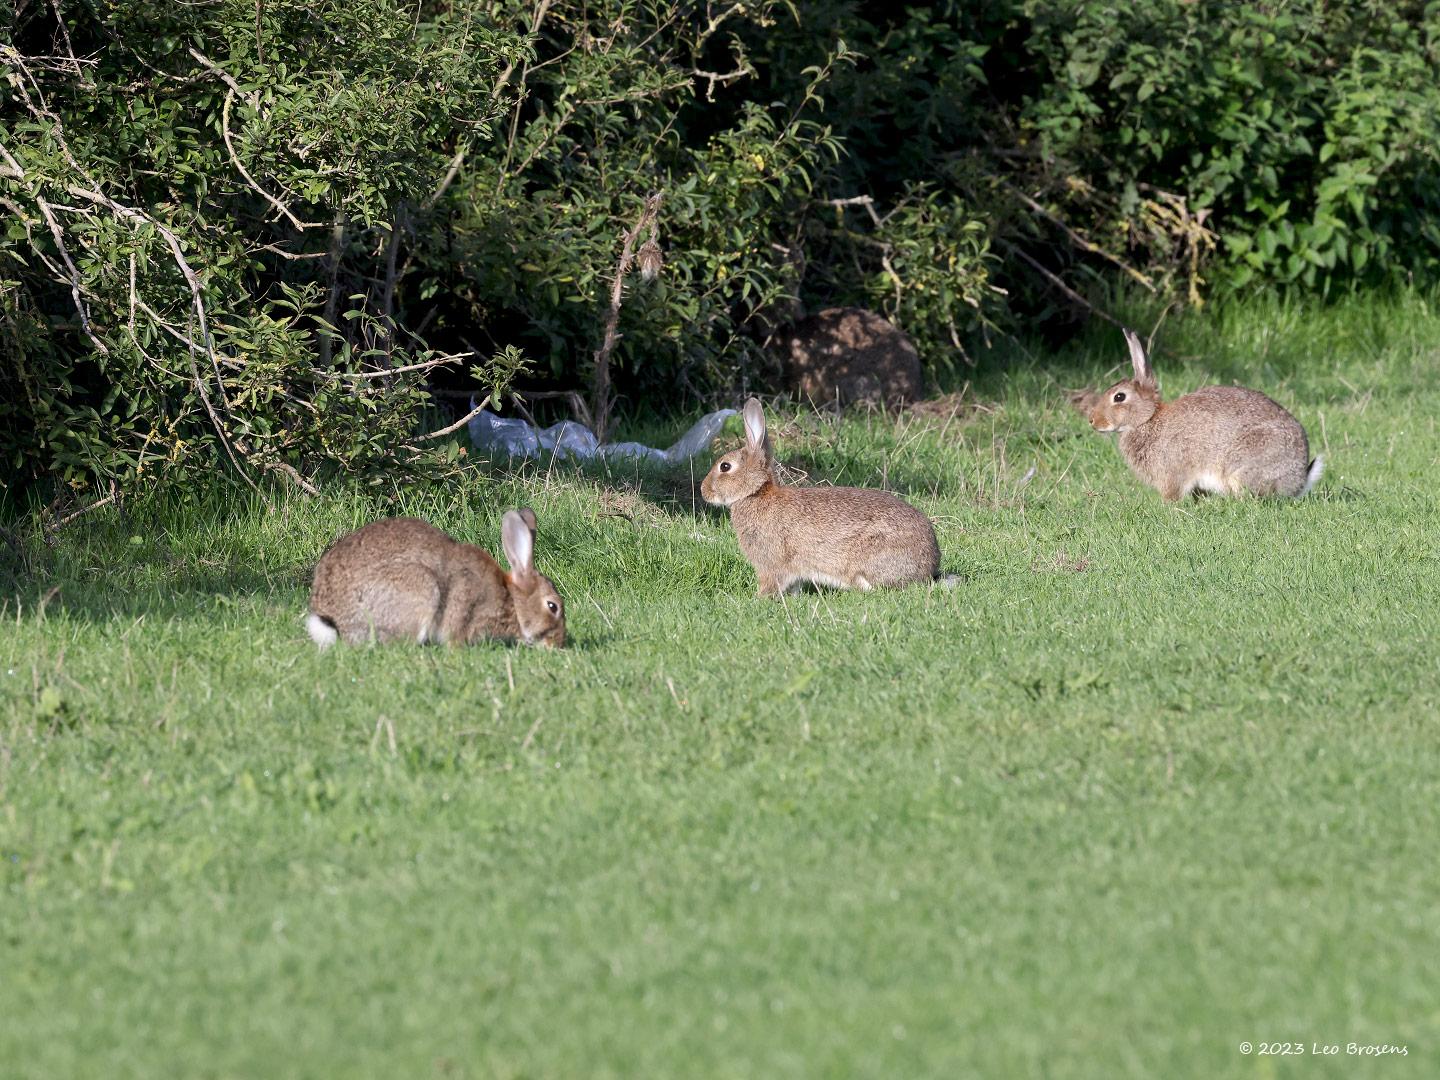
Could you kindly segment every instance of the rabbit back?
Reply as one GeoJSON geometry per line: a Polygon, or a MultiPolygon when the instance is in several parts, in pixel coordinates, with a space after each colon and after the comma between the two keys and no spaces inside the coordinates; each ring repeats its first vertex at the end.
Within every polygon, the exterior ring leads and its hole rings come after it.
{"type": "Polygon", "coordinates": [[[761,592],[783,592],[795,583],[810,582],[834,587],[867,589],[902,586],[934,580],[938,574],[940,555],[933,525],[923,513],[892,493],[870,489],[793,487],[770,484],[754,496],[731,505],[733,523],[742,552],[755,568],[761,592]]]}
{"type": "Polygon", "coordinates": [[[1297,419],[1275,401],[1258,391],[1232,386],[1210,386],[1160,406],[1149,422],[1120,434],[1120,448],[1135,471],[1169,498],[1178,498],[1197,490],[1227,495],[1242,494],[1297,496],[1305,489],[1310,466],[1307,435],[1297,419]]]}
{"type": "Polygon", "coordinates": [[[493,558],[479,548],[456,542],[441,530],[415,518],[393,518],[374,522],[340,538],[324,553],[316,566],[310,604],[312,637],[321,640],[315,620],[331,625],[339,639],[349,644],[406,640],[421,642],[461,642],[495,629],[502,633],[513,616],[505,575],[493,558]]]}

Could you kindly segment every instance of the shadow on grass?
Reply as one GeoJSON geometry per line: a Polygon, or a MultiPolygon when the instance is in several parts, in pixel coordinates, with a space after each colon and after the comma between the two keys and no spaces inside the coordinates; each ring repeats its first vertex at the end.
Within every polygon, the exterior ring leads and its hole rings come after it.
{"type": "Polygon", "coordinates": [[[233,565],[213,568],[192,565],[146,566],[131,564],[118,573],[41,564],[19,577],[12,575],[4,582],[3,603],[12,611],[17,604],[22,612],[64,613],[72,617],[98,622],[145,617],[162,619],[218,612],[237,605],[264,604],[289,611],[308,591],[311,569],[308,565],[278,572],[233,565]]]}
{"type": "MultiPolygon", "coordinates": [[[[94,624],[128,623],[143,618],[149,621],[218,619],[237,611],[285,624],[305,647],[312,647],[304,631],[304,619],[314,562],[279,568],[254,567],[239,561],[213,565],[182,559],[152,560],[133,558],[105,570],[76,564],[71,551],[55,552],[42,545],[39,553],[24,552],[21,570],[0,579],[0,618],[20,616],[31,619],[63,616],[94,624]]],[[[608,646],[622,636],[609,626],[587,626],[583,634],[570,634],[565,650],[585,653],[608,646]]],[[[497,655],[524,645],[486,640],[473,647],[495,650],[497,655]]],[[[414,646],[420,652],[434,651],[427,647],[414,646]]]]}

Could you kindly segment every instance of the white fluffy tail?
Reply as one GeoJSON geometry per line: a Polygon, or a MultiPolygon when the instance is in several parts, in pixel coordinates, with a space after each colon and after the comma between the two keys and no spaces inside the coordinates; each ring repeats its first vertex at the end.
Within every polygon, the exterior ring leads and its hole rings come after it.
{"type": "Polygon", "coordinates": [[[959,575],[950,574],[938,576],[935,580],[935,584],[939,587],[945,589],[952,589],[957,587],[962,584],[963,579],[959,575]]]}
{"type": "Polygon", "coordinates": [[[318,614],[310,613],[306,621],[306,628],[310,637],[322,650],[338,642],[339,636],[336,627],[330,622],[318,614]]]}
{"type": "Polygon", "coordinates": [[[1324,471],[1323,457],[1317,456],[1311,461],[1307,474],[1305,484],[1297,497],[1302,497],[1310,493],[1322,476],[1324,471]]]}

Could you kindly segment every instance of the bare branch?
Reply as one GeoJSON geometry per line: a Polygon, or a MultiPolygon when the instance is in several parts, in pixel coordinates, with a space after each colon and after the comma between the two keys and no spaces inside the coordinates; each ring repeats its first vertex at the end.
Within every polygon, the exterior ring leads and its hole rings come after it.
{"type": "Polygon", "coordinates": [[[101,507],[116,502],[120,497],[120,493],[114,480],[111,480],[109,494],[74,511],[48,524],[46,531],[53,533],[76,519],[101,507]]]}
{"type": "Polygon", "coordinates": [[[321,364],[327,366],[331,363],[333,352],[333,328],[335,324],[339,292],[339,266],[343,253],[347,221],[343,211],[337,211],[333,222],[328,253],[328,281],[326,298],[322,317],[324,325],[319,334],[319,357],[321,364]]]}
{"type": "Polygon", "coordinates": [[[524,402],[559,399],[568,403],[574,416],[585,426],[593,430],[593,420],[588,407],[582,395],[573,389],[562,391],[518,391],[514,394],[518,405],[524,402]]]}
{"type": "Polygon", "coordinates": [[[172,258],[188,285],[201,339],[199,347],[193,343],[189,353],[192,373],[197,389],[222,445],[240,476],[253,488],[259,490],[241,464],[231,444],[194,359],[194,352],[201,351],[210,357],[222,402],[228,414],[229,402],[225,395],[223,379],[210,332],[200,280],[184,255],[183,249],[176,234],[156,218],[120,203],[100,192],[70,184],[66,189],[69,194],[110,210],[115,215],[128,222],[146,224],[157,231],[170,249],[172,258]]]}
{"type": "Polygon", "coordinates": [[[610,302],[602,344],[595,354],[591,412],[595,422],[594,431],[598,441],[604,442],[610,409],[610,355],[619,337],[618,321],[623,298],[624,281],[633,262],[635,242],[641,232],[653,226],[663,195],[657,192],[648,197],[635,223],[625,235],[612,286],[610,302]]]}
{"type": "Polygon", "coordinates": [[[108,356],[110,351],[95,333],[89,318],[89,311],[82,296],[82,280],[78,269],[70,256],[63,233],[50,205],[29,182],[24,169],[4,144],[0,142],[0,153],[12,175],[24,185],[47,223],[49,230],[67,270],[72,299],[84,332],[99,353],[108,356]]]}
{"type": "Polygon", "coordinates": [[[188,54],[225,82],[232,92],[245,97],[248,103],[258,111],[259,105],[258,100],[251,94],[245,92],[234,78],[216,63],[192,47],[188,49],[188,54]]]}
{"type": "Polygon", "coordinates": [[[1012,253],[1020,258],[1034,269],[1070,300],[1094,314],[1117,326],[1122,325],[1118,320],[1103,310],[1096,307],[1075,291],[1057,275],[1041,264],[1018,246],[1000,239],[999,243],[1012,253]]]}
{"type": "Polygon", "coordinates": [[[873,198],[868,195],[861,195],[847,198],[825,200],[825,205],[841,208],[848,206],[863,206],[868,212],[873,224],[879,227],[883,223],[875,209],[873,198]]]}
{"type": "Polygon", "coordinates": [[[388,354],[393,348],[393,333],[395,325],[393,315],[394,296],[398,279],[397,270],[397,257],[401,240],[407,228],[407,217],[404,202],[396,206],[386,248],[385,275],[382,291],[381,308],[381,323],[384,335],[384,348],[388,354]]]}
{"type": "MultiPolygon", "coordinates": [[[[548,10],[552,6],[553,0],[540,0],[533,15],[528,35],[531,39],[536,36],[548,10]]],[[[497,99],[507,85],[515,70],[515,63],[509,63],[501,73],[492,91],[492,100],[497,99]]]]}
{"type": "Polygon", "coordinates": [[[408,372],[424,371],[461,362],[474,357],[475,353],[462,353],[460,354],[449,354],[418,363],[369,372],[332,372],[314,371],[315,375],[326,378],[362,380],[382,378],[408,372]]]}
{"type": "Polygon", "coordinates": [[[289,261],[306,261],[323,259],[328,257],[328,252],[317,252],[295,253],[286,251],[274,244],[259,244],[256,250],[261,250],[269,252],[289,261]]]}
{"type": "Polygon", "coordinates": [[[465,140],[460,146],[452,158],[445,174],[435,189],[422,205],[424,209],[432,209],[456,177],[470,148],[470,140],[465,140]]]}
{"type": "Polygon", "coordinates": [[[488,408],[491,402],[491,398],[488,392],[481,403],[455,422],[440,429],[418,437],[419,441],[430,441],[452,433],[464,426],[472,419],[488,408]]]}
{"type": "Polygon", "coordinates": [[[742,60],[735,70],[727,73],[719,73],[702,70],[698,68],[691,69],[691,76],[698,79],[705,79],[707,83],[705,94],[705,101],[713,101],[714,90],[718,84],[722,86],[754,73],[753,67],[742,60]]]}
{"type": "Polygon", "coordinates": [[[1114,255],[1085,238],[1073,229],[1059,217],[1027,194],[1008,182],[1002,180],[1001,183],[1021,200],[1024,204],[1060,229],[1069,239],[1083,250],[1107,260],[1151,292],[1156,292],[1155,286],[1149,278],[1114,255]]]}
{"type": "Polygon", "coordinates": [[[283,462],[276,462],[268,465],[267,470],[279,472],[284,475],[309,495],[318,497],[321,493],[317,487],[305,480],[293,466],[283,462]]]}
{"type": "Polygon", "coordinates": [[[698,54],[711,37],[716,33],[722,24],[734,15],[744,10],[745,5],[743,1],[737,2],[726,9],[712,16],[708,24],[695,40],[693,51],[698,54]]]}
{"type": "Polygon", "coordinates": [[[251,189],[268,202],[299,231],[320,226],[316,224],[301,222],[287,206],[262,188],[242,163],[233,145],[229,124],[230,110],[237,89],[232,85],[225,97],[222,107],[222,136],[232,163],[251,189]]]}

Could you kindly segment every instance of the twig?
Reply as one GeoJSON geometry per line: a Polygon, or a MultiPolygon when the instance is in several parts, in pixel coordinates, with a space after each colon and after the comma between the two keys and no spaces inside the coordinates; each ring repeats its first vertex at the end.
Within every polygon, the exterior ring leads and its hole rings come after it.
{"type": "MultiPolygon", "coordinates": [[[[532,38],[537,35],[541,24],[554,0],[540,0],[536,7],[532,20],[528,36],[532,38]]],[[[516,65],[512,62],[505,67],[499,76],[495,85],[492,90],[492,100],[497,99],[507,85],[514,72],[516,65]]]]}
{"type": "Polygon", "coordinates": [[[82,516],[103,506],[116,502],[121,495],[114,480],[111,480],[109,494],[55,521],[49,525],[47,531],[54,532],[82,516]]]}
{"type": "Polygon", "coordinates": [[[287,477],[309,495],[318,497],[321,493],[319,489],[304,479],[294,467],[285,462],[277,462],[269,465],[268,469],[272,471],[278,471],[287,477]]]}
{"type": "Polygon", "coordinates": [[[252,94],[247,93],[231,75],[215,62],[191,46],[188,50],[190,56],[224,81],[233,93],[241,94],[258,112],[258,102],[252,94]]]}
{"type": "Polygon", "coordinates": [[[587,598],[601,615],[609,629],[614,630],[614,626],[613,622],[604,610],[593,597],[587,594],[587,598]]]}
{"type": "Polygon", "coordinates": [[[624,281],[633,260],[635,242],[641,232],[653,225],[663,197],[658,191],[648,197],[640,214],[631,228],[625,235],[612,286],[610,304],[602,344],[595,354],[592,397],[590,412],[595,421],[593,429],[598,441],[603,443],[607,433],[610,405],[610,355],[619,337],[618,321],[623,298],[624,281]]]}
{"type": "Polygon", "coordinates": [[[707,26],[697,37],[693,49],[698,53],[704,45],[718,30],[721,25],[737,12],[743,11],[745,6],[743,2],[736,2],[727,9],[712,16],[707,26]]]}
{"type": "Polygon", "coordinates": [[[883,268],[894,284],[896,300],[896,310],[895,315],[899,316],[899,309],[903,299],[903,282],[891,263],[888,252],[882,252],[880,261],[883,268]]]}
{"type": "Polygon", "coordinates": [[[439,438],[452,433],[466,424],[473,418],[478,415],[488,407],[491,402],[491,398],[488,392],[483,401],[464,416],[455,422],[443,428],[418,437],[419,441],[427,441],[439,438]]]}
{"type": "Polygon", "coordinates": [[[250,187],[269,203],[299,231],[318,226],[310,223],[301,222],[287,206],[260,186],[241,161],[233,145],[229,123],[230,110],[237,88],[233,84],[227,92],[222,107],[222,136],[232,163],[250,187]]]}
{"type": "Polygon", "coordinates": [[[322,365],[329,367],[333,354],[333,343],[339,287],[339,266],[342,255],[346,225],[346,217],[342,211],[337,211],[333,222],[329,250],[327,295],[322,317],[324,325],[319,336],[319,358],[322,365]]]}
{"type": "Polygon", "coordinates": [[[593,421],[588,407],[581,394],[573,390],[562,391],[517,391],[513,396],[522,401],[530,401],[559,399],[567,401],[575,418],[587,427],[593,429],[593,421]]]}
{"type": "Polygon", "coordinates": [[[541,712],[529,729],[523,739],[520,747],[521,751],[527,750],[544,719],[544,712],[541,712]]]}
{"type": "Polygon", "coordinates": [[[473,357],[473,353],[450,354],[418,363],[368,372],[338,372],[312,371],[318,377],[337,379],[376,379],[403,373],[427,370],[464,361],[473,357]]]}
{"type": "Polygon", "coordinates": [[[1147,339],[1145,348],[1148,356],[1153,352],[1153,342],[1160,328],[1171,310],[1178,303],[1178,298],[1173,298],[1165,307],[1156,321],[1147,339]]]}
{"type": "Polygon", "coordinates": [[[1001,183],[1031,209],[1056,226],[1079,247],[1110,262],[1153,293],[1156,289],[1155,285],[1143,274],[1112,254],[1080,235],[1059,217],[1014,185],[1002,180],[1001,183]]]}
{"type": "MultiPolygon", "coordinates": [[[[154,217],[124,205],[99,192],[70,184],[65,190],[72,195],[105,208],[125,220],[147,224],[156,230],[166,242],[171,251],[173,259],[189,287],[203,347],[214,368],[222,401],[228,413],[229,404],[225,394],[223,381],[208,324],[201,285],[195,272],[186,259],[176,234],[154,217]]],[[[198,392],[227,455],[244,481],[255,490],[260,490],[240,463],[211,400],[194,359],[195,348],[192,343],[190,358],[192,373],[198,392]]]]}
{"type": "Polygon", "coordinates": [[[698,68],[691,69],[691,77],[707,79],[707,86],[705,92],[705,101],[714,102],[713,93],[717,85],[724,85],[746,76],[754,73],[754,68],[742,59],[739,66],[733,71],[726,73],[709,72],[698,68]]]}
{"type": "Polygon", "coordinates": [[[470,140],[464,140],[453,156],[445,174],[435,190],[426,199],[422,205],[425,210],[432,209],[456,177],[470,148],[470,140]]]}
{"type": "Polygon", "coordinates": [[[1090,312],[1117,326],[1123,326],[1120,322],[1108,313],[1096,307],[1076,292],[1054,273],[1045,267],[1019,247],[1001,239],[1000,244],[1027,263],[1067,297],[1090,312]]]}
{"type": "Polygon", "coordinates": [[[67,270],[72,299],[85,334],[99,353],[108,357],[110,351],[95,333],[89,318],[89,312],[82,296],[82,280],[79,271],[68,252],[63,233],[50,205],[29,182],[24,169],[4,144],[0,142],[0,151],[15,179],[24,184],[47,223],[50,232],[67,270]]]}
{"type": "Polygon", "coordinates": [[[847,198],[825,200],[823,204],[839,208],[850,206],[862,206],[867,210],[872,221],[877,227],[883,223],[875,209],[873,198],[868,195],[861,195],[847,198]]]}
{"type": "Polygon", "coordinates": [[[370,748],[372,753],[376,750],[382,731],[386,733],[389,750],[393,757],[397,752],[397,743],[396,734],[393,722],[387,717],[382,714],[377,717],[377,720],[370,744],[370,748]]]}
{"type": "Polygon", "coordinates": [[[328,252],[317,252],[295,253],[286,251],[276,245],[267,243],[258,245],[258,250],[263,250],[269,252],[289,261],[307,261],[328,258],[328,252]]]}
{"type": "Polygon", "coordinates": [[[395,291],[397,280],[397,259],[399,246],[406,227],[406,216],[405,207],[403,202],[396,207],[386,249],[385,277],[383,283],[381,305],[381,324],[384,337],[384,348],[388,355],[393,351],[393,333],[394,327],[393,310],[395,291]]]}

